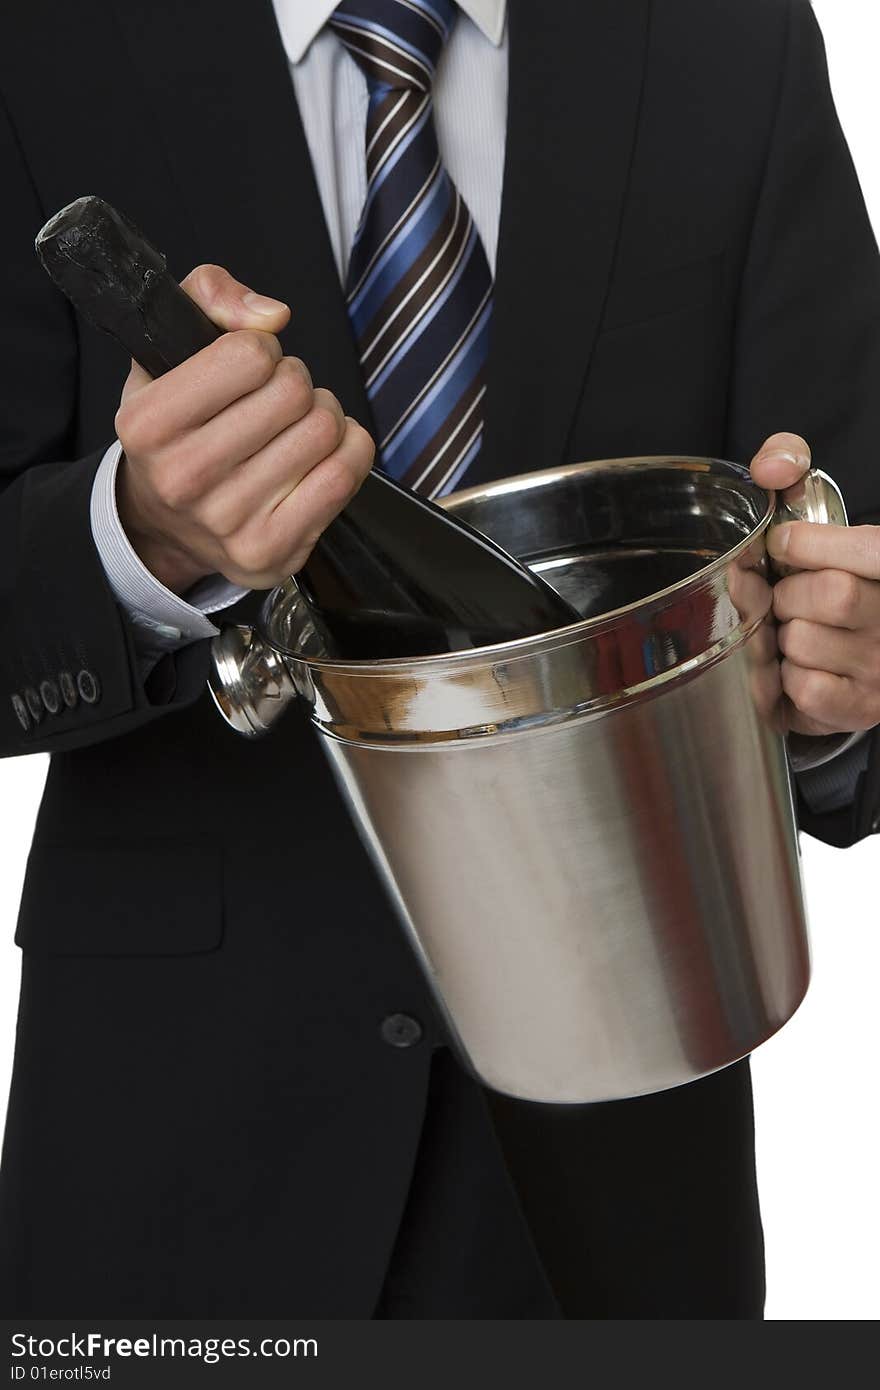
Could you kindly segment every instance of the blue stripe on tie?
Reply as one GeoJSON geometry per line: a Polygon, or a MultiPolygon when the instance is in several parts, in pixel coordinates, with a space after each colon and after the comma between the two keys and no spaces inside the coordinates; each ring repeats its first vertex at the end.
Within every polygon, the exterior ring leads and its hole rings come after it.
{"type": "Polygon", "coordinates": [[[450,282],[444,287],[444,291],[431,306],[414,328],[406,337],[380,372],[368,386],[368,390],[371,397],[379,392],[383,384],[404,356],[432,322],[454,290],[464,271],[476,238],[475,228],[471,226],[467,247],[450,282]]]}
{"type": "Polygon", "coordinates": [[[448,180],[442,180],[436,193],[416,210],[416,215],[399,232],[379,264],[370,274],[356,300],[349,304],[349,315],[358,337],[411,264],[419,257],[439,227],[452,201],[453,195],[448,180]],[[446,192],[446,197],[437,195],[446,192]]]}
{"type": "Polygon", "coordinates": [[[434,230],[442,217],[445,204],[441,200],[439,212],[433,208],[445,184],[448,186],[448,179],[439,163],[434,179],[411,215],[410,220],[402,224],[361,283],[356,294],[348,302],[349,313],[353,320],[365,295],[369,294],[377,278],[382,272],[392,256],[405,246],[407,236],[418,227],[420,219],[430,213],[430,220],[434,230]]]}
{"type": "MultiPolygon", "coordinates": [[[[415,459],[458,400],[485,360],[487,331],[491,308],[491,302],[485,307],[460,348],[408,420],[388,446],[383,446],[383,460],[395,458],[405,443],[408,461],[415,459]]],[[[405,471],[397,462],[394,468],[405,471]]]]}

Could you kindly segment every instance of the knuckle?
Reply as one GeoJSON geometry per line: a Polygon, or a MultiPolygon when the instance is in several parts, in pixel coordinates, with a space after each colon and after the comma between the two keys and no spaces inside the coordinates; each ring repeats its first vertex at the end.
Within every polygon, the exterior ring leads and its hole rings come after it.
{"type": "Polygon", "coordinates": [[[236,510],[227,503],[223,502],[215,502],[210,506],[203,509],[200,514],[201,525],[210,536],[222,543],[228,551],[228,545],[238,529],[240,519],[236,510]]]}
{"type": "Polygon", "coordinates": [[[297,370],[302,377],[311,392],[313,391],[313,382],[311,374],[306,364],[301,358],[294,356],[288,356],[284,360],[297,370]]]}
{"type": "Polygon", "coordinates": [[[244,574],[253,576],[262,573],[270,563],[265,542],[258,532],[238,531],[228,539],[226,546],[227,555],[238,570],[244,574]]]}
{"type": "Polygon", "coordinates": [[[326,485],[328,501],[336,511],[342,510],[356,493],[362,481],[362,476],[360,470],[352,459],[345,457],[334,461],[327,470],[326,485]]]}
{"type": "Polygon", "coordinates": [[[807,671],[798,683],[798,689],[794,698],[797,706],[803,713],[815,718],[826,708],[828,693],[827,680],[823,673],[807,671]]]}
{"type": "Polygon", "coordinates": [[[275,369],[277,358],[277,339],[258,330],[246,329],[231,332],[219,341],[230,356],[234,365],[244,372],[248,378],[261,384],[268,381],[275,369]]]}
{"type": "Polygon", "coordinates": [[[311,382],[298,359],[286,357],[280,360],[275,368],[274,380],[285,405],[299,416],[306,414],[311,409],[313,394],[311,382]]]}
{"type": "Polygon", "coordinates": [[[228,278],[226,271],[218,265],[211,263],[202,263],[194,268],[184,283],[191,289],[194,290],[202,303],[211,304],[220,298],[228,278]]]}
{"type": "Polygon", "coordinates": [[[137,456],[147,453],[159,443],[156,413],[145,410],[144,404],[137,396],[119,406],[114,423],[117,436],[127,453],[137,456]]]}
{"type": "Polygon", "coordinates": [[[784,587],[788,580],[782,580],[777,583],[772,592],[772,612],[778,623],[783,624],[787,622],[787,592],[784,587]]]}
{"type": "Polygon", "coordinates": [[[204,437],[197,433],[157,457],[158,475],[161,479],[163,500],[169,505],[179,508],[191,509],[209,496],[217,481],[218,460],[215,449],[204,442],[204,437]]]}
{"type": "Polygon", "coordinates": [[[157,461],[153,474],[153,484],[157,495],[165,507],[172,511],[184,511],[191,507],[201,493],[195,478],[189,469],[181,468],[179,460],[169,458],[157,461]]]}
{"type": "Polygon", "coordinates": [[[858,608],[860,590],[859,581],[855,575],[840,570],[828,576],[828,593],[833,612],[838,620],[844,623],[853,618],[858,608]]]}
{"type": "Polygon", "coordinates": [[[201,505],[211,493],[216,481],[216,458],[213,451],[200,445],[198,439],[190,437],[182,446],[160,452],[153,461],[152,472],[155,490],[163,503],[170,508],[190,511],[201,505]]]}
{"type": "Polygon", "coordinates": [[[356,464],[360,481],[368,474],[372,467],[376,452],[376,445],[370,433],[361,425],[350,419],[348,423],[356,458],[356,464]]]}
{"type": "Polygon", "coordinates": [[[341,437],[340,416],[325,396],[314,401],[310,414],[310,428],[315,443],[325,456],[333,452],[339,444],[341,437]]]}
{"type": "Polygon", "coordinates": [[[795,618],[786,624],[781,631],[780,641],[787,657],[796,662],[808,654],[810,637],[810,627],[806,620],[795,618]]]}

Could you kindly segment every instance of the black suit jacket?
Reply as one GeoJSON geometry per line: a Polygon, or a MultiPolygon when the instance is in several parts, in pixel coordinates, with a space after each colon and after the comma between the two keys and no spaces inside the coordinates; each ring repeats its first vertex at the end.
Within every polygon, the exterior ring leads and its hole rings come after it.
{"type": "MultiPolygon", "coordinates": [[[[79,194],[95,191],[125,210],[164,248],[176,273],[209,259],[294,307],[284,340],[361,420],[370,418],[288,70],[268,0],[90,0],[39,7],[13,0],[0,19],[3,388],[0,409],[0,737],[3,753],[52,752],[17,929],[26,967],[2,1189],[3,1277],[21,1306],[68,1314],[73,1286],[93,1310],[273,1312],[288,1310],[360,1314],[373,1304],[404,1199],[421,1122],[431,1044],[443,1038],[429,1000],[304,719],[297,713],[258,747],[235,739],[205,698],[206,644],[164,659],[145,686],[138,678],[131,632],[107,585],[89,534],[89,496],[127,368],[116,346],[77,320],[36,263],[31,242],[44,217],[79,194]],[[86,670],[100,694],[21,729],[10,697],[86,670]],[[418,1047],[391,1049],[380,1038],[381,1019],[397,1011],[419,1016],[426,1033],[418,1047]]],[[[570,0],[546,6],[511,3],[509,120],[484,446],[471,481],[594,457],[683,451],[746,460],[769,432],[799,430],[845,489],[855,521],[880,520],[878,365],[880,284],[876,246],[829,92],[821,39],[806,0],[570,0]]],[[[880,797],[880,760],[874,755],[853,807],[809,828],[843,844],[869,832],[880,797]]]]}

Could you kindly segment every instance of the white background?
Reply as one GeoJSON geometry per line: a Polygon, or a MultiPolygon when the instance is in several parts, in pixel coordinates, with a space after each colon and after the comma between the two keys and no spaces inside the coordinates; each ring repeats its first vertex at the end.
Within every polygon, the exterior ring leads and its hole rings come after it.
{"type": "MultiPolygon", "coordinates": [[[[767,1241],[769,1291],[767,1313],[770,1319],[876,1319],[880,1313],[877,1253],[880,1243],[880,1136],[877,1065],[880,1054],[880,1011],[876,1005],[880,980],[880,928],[876,906],[880,873],[880,837],[843,853],[805,839],[804,849],[815,958],[815,980],[806,1004],[788,1028],[759,1052],[754,1061],[760,1182],[767,1241]]],[[[825,31],[838,106],[861,175],[875,227],[880,227],[880,98],[877,57],[880,46],[880,16],[871,0],[815,0],[815,9],[825,31]]],[[[18,954],[12,943],[15,915],[30,835],[45,772],[44,758],[8,760],[0,765],[0,842],[4,858],[0,875],[0,1097],[7,1094],[17,996],[18,954]]],[[[880,440],[877,458],[865,464],[880,469],[880,440]]],[[[780,428],[797,428],[796,422],[780,421],[780,428]]]]}

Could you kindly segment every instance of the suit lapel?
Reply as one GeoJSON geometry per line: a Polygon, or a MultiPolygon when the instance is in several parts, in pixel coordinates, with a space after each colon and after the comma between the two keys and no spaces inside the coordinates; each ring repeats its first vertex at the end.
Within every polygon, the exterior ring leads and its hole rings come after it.
{"type": "Polygon", "coordinates": [[[269,0],[124,0],[115,10],[145,89],[147,107],[141,118],[155,121],[185,213],[193,226],[200,259],[226,265],[238,278],[291,304],[293,322],[285,335],[285,350],[304,356],[317,384],[326,384],[340,397],[346,411],[370,426],[369,408],[285,54],[269,0]]]}
{"type": "Polygon", "coordinates": [[[467,480],[468,484],[561,463],[600,323],[613,265],[635,139],[644,71],[651,0],[557,0],[552,4],[512,0],[509,9],[509,93],[506,154],[487,389],[487,415],[483,448],[467,480]]]}

